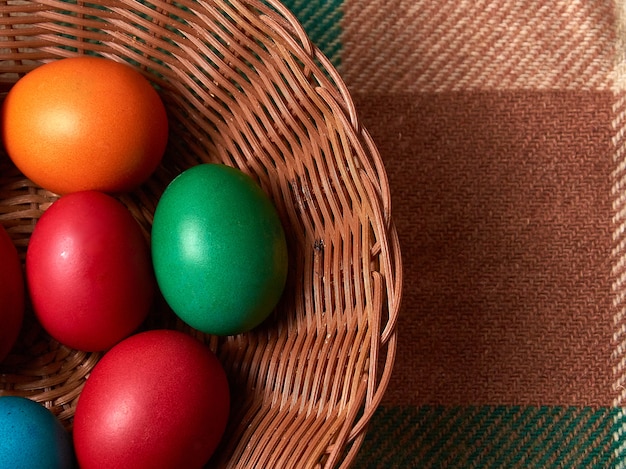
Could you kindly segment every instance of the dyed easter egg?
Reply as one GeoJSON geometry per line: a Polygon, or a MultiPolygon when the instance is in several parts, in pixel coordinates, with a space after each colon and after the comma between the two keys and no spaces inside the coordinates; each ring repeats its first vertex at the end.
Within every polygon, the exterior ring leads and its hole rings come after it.
{"type": "Polygon", "coordinates": [[[277,305],[285,285],[288,265],[286,237],[276,209],[269,197],[252,178],[236,168],[219,164],[202,164],[186,170],[169,184],[158,203],[154,216],[152,231],[152,256],[157,282],[166,301],[183,321],[202,332],[218,335],[233,335],[251,330],[265,320],[277,305]]]}

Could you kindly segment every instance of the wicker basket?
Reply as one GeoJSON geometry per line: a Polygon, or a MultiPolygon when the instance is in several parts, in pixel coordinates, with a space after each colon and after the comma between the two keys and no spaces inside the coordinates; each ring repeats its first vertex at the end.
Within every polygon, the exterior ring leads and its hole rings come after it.
{"type": "MultiPolygon", "coordinates": [[[[349,467],[362,443],[369,422],[388,384],[396,349],[396,321],[401,295],[401,266],[397,234],[391,218],[389,188],[381,159],[368,133],[360,124],[349,92],[330,63],[311,42],[292,14],[277,1],[213,0],[94,0],[90,2],[46,0],[1,0],[0,5],[0,90],[3,96],[20,76],[46,61],[79,54],[92,54],[132,63],[157,87],[169,113],[171,130],[169,146],[161,168],[140,190],[120,197],[149,235],[153,211],[165,185],[180,171],[201,162],[220,162],[235,166],[255,177],[275,202],[287,233],[291,268],[285,293],[272,318],[250,333],[224,338],[203,336],[180,324],[166,307],[156,307],[145,327],[179,327],[205,341],[220,357],[232,382],[233,404],[229,427],[211,467],[349,467]]],[[[28,310],[20,341],[0,367],[0,394],[19,394],[43,403],[71,429],[75,406],[85,380],[102,354],[73,351],[48,338],[28,310]]],[[[0,157],[0,220],[24,257],[29,237],[38,218],[56,197],[27,181],[2,153],[0,157]]]]}

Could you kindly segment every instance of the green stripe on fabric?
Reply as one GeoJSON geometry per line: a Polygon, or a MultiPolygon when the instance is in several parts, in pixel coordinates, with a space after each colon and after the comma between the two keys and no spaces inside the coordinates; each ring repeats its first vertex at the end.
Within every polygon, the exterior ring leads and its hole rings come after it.
{"type": "Polygon", "coordinates": [[[626,468],[626,408],[620,408],[616,413],[614,417],[614,424],[615,424],[613,436],[616,443],[616,458],[618,462],[615,467],[619,469],[626,468]]]}
{"type": "Polygon", "coordinates": [[[540,406],[456,406],[391,407],[383,406],[377,410],[354,466],[360,468],[532,468],[605,468],[624,467],[617,451],[626,435],[617,438],[618,430],[623,433],[622,418],[626,423],[626,414],[615,408],[540,406]]]}
{"type": "Polygon", "coordinates": [[[311,40],[337,68],[340,64],[342,47],[341,40],[341,23],[343,19],[343,0],[283,0],[283,4],[293,12],[300,22],[311,40]]]}

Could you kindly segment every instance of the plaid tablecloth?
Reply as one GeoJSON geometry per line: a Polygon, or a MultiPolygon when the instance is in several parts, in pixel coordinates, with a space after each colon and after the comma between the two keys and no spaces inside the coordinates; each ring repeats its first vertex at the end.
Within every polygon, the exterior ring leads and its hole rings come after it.
{"type": "Polygon", "coordinates": [[[626,152],[626,7],[623,1],[559,0],[285,0],[285,4],[299,17],[312,39],[336,65],[349,87],[364,125],[373,135],[386,164],[392,191],[393,212],[402,242],[405,281],[402,312],[399,321],[399,350],[389,390],[373,421],[356,466],[361,468],[498,467],[592,467],[605,468],[626,466],[626,152]]]}

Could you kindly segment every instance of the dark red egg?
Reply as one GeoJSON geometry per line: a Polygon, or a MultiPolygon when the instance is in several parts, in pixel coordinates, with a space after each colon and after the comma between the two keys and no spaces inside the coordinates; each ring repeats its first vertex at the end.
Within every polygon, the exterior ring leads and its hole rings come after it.
{"type": "Polygon", "coordinates": [[[0,225],[0,362],[5,358],[17,340],[23,321],[25,303],[24,282],[21,265],[16,248],[5,229],[0,225]]]}

